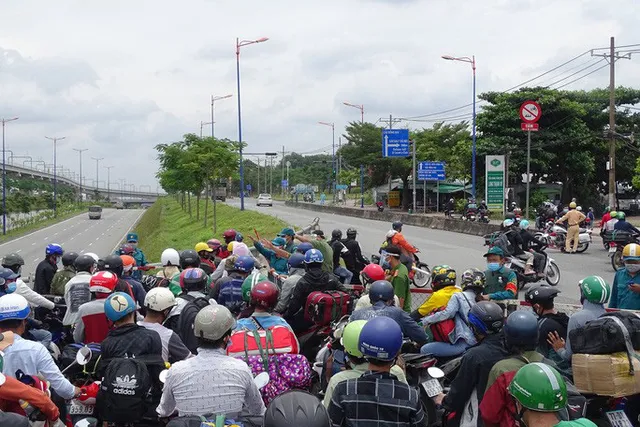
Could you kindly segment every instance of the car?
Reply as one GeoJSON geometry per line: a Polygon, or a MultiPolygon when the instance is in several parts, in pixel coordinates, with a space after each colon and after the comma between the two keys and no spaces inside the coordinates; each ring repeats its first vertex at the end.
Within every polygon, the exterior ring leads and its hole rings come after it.
{"type": "Polygon", "coordinates": [[[257,200],[257,206],[268,206],[272,207],[273,203],[271,195],[266,193],[264,194],[260,194],[257,200]]]}

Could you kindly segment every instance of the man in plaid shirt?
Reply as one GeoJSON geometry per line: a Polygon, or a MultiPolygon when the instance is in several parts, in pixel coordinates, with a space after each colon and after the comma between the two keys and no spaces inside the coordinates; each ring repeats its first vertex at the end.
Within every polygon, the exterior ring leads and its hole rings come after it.
{"type": "Polygon", "coordinates": [[[399,325],[391,318],[381,316],[370,319],[362,329],[359,340],[359,348],[369,362],[369,371],[358,378],[344,381],[337,384],[328,408],[333,427],[381,427],[385,426],[404,427],[426,427],[426,420],[422,409],[418,390],[398,380],[390,371],[401,349],[403,336],[399,325]]]}

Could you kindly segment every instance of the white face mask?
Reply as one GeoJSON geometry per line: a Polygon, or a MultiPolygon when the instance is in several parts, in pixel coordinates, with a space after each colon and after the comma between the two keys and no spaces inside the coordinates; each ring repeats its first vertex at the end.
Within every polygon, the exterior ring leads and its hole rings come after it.
{"type": "Polygon", "coordinates": [[[640,272],[640,264],[625,264],[625,267],[628,272],[633,273],[637,273],[639,270],[640,272]]]}

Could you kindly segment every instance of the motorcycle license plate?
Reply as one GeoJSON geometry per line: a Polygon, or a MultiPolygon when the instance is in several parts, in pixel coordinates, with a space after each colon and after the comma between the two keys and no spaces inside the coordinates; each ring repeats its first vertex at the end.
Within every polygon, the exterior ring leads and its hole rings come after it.
{"type": "Polygon", "coordinates": [[[610,411],[606,413],[606,415],[612,427],[632,427],[632,424],[626,415],[623,410],[617,410],[615,411],[610,411]]]}
{"type": "Polygon", "coordinates": [[[610,247],[609,249],[609,253],[615,253],[617,249],[616,247],[610,247]]]}
{"type": "Polygon", "coordinates": [[[81,403],[74,400],[71,405],[69,411],[70,415],[93,415],[94,411],[94,405],[85,405],[81,403]]]}
{"type": "Polygon", "coordinates": [[[431,379],[426,381],[425,381],[421,384],[423,388],[429,397],[432,398],[442,393],[443,389],[441,384],[439,380],[435,379],[431,379]]]}

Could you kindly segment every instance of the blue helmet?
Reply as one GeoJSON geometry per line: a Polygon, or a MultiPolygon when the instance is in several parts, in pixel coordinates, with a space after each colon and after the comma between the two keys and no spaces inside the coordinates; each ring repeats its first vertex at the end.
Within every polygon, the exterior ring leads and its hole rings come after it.
{"type": "Polygon", "coordinates": [[[64,252],[62,246],[58,244],[53,243],[46,245],[45,253],[47,256],[50,255],[58,255],[62,256],[64,252]]]}
{"type": "Polygon", "coordinates": [[[538,344],[539,334],[538,321],[536,316],[531,312],[523,310],[516,310],[509,315],[504,323],[503,330],[507,347],[520,347],[527,350],[534,350],[538,344]]]}
{"type": "Polygon", "coordinates": [[[359,349],[365,357],[371,358],[383,361],[393,361],[397,356],[401,349],[403,340],[403,334],[401,329],[397,322],[390,317],[382,316],[377,316],[367,321],[360,334],[359,341],[359,349]]]}
{"type": "Polygon", "coordinates": [[[317,249],[309,249],[305,254],[304,262],[307,264],[316,263],[323,263],[324,259],[322,252],[317,249]]]}
{"type": "Polygon", "coordinates": [[[112,294],[105,300],[104,305],[105,314],[110,321],[115,322],[123,318],[136,310],[136,304],[129,294],[122,292],[117,292],[112,294]]]}
{"type": "Polygon", "coordinates": [[[235,262],[234,265],[234,270],[243,272],[247,273],[252,271],[254,268],[255,263],[254,259],[250,256],[239,256],[235,262]]]}
{"type": "Polygon", "coordinates": [[[389,281],[385,280],[378,280],[373,282],[369,290],[369,294],[370,302],[374,304],[379,301],[387,302],[394,299],[394,290],[393,286],[389,281]]]}
{"type": "Polygon", "coordinates": [[[5,267],[1,268],[0,269],[0,279],[2,279],[2,281],[9,280],[13,280],[19,277],[19,275],[9,268],[3,268],[5,267]]]}
{"type": "Polygon", "coordinates": [[[305,255],[298,253],[292,253],[288,260],[288,264],[290,268],[301,268],[303,265],[305,261],[305,255]]]}
{"type": "Polygon", "coordinates": [[[238,232],[236,235],[235,241],[238,242],[243,242],[243,236],[242,234],[238,232]]]}
{"type": "Polygon", "coordinates": [[[302,254],[306,254],[306,252],[312,249],[313,249],[313,245],[311,243],[307,242],[303,242],[298,245],[296,249],[297,251],[298,252],[302,254]]]}

